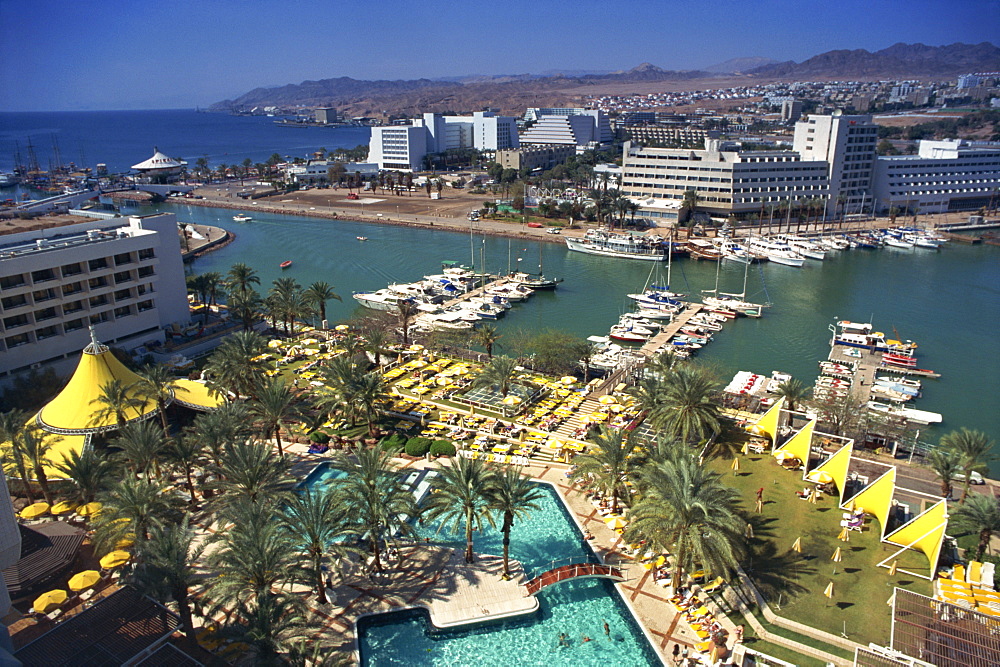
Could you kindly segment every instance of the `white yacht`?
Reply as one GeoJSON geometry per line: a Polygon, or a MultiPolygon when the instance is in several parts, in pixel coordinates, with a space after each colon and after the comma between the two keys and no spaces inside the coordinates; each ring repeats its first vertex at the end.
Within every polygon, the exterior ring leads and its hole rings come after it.
{"type": "Polygon", "coordinates": [[[765,255],[770,261],[788,266],[799,267],[803,266],[805,259],[787,244],[763,238],[753,237],[748,240],[748,247],[750,251],[765,255]]]}

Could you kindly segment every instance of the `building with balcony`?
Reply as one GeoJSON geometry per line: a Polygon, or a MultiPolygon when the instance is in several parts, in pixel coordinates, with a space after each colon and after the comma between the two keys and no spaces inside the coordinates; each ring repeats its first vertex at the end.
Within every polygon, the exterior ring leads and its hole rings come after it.
{"type": "Polygon", "coordinates": [[[80,351],[91,340],[87,328],[93,324],[104,342],[130,350],[146,342],[164,340],[164,329],[175,323],[188,325],[190,318],[176,217],[171,212],[151,215],[95,220],[0,236],[0,384],[18,374],[52,364],[59,373],[71,369],[80,351]]]}
{"type": "Polygon", "coordinates": [[[574,145],[566,145],[554,144],[552,145],[525,145],[519,148],[500,150],[496,152],[495,161],[503,167],[518,170],[526,169],[530,171],[536,169],[548,169],[564,162],[577,153],[574,145]]]}
{"type": "Polygon", "coordinates": [[[384,127],[373,127],[370,143],[369,161],[378,164],[381,170],[418,171],[423,167],[423,157],[429,153],[442,153],[450,150],[473,149],[491,151],[511,149],[519,146],[516,121],[513,117],[498,116],[490,112],[476,112],[471,116],[448,116],[427,112],[423,117],[410,121],[408,125],[396,125],[384,127]]]}
{"type": "Polygon", "coordinates": [[[846,115],[838,110],[829,115],[811,115],[795,124],[793,148],[804,161],[826,161],[828,166],[829,196],[838,208],[843,207],[846,212],[858,212],[869,209],[871,202],[871,191],[878,138],[878,127],[869,115],[846,115]]]}

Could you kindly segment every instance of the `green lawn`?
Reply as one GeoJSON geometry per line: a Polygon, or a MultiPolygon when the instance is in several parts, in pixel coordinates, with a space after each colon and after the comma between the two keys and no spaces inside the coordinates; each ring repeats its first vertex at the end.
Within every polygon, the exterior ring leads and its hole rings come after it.
{"type": "MultiPolygon", "coordinates": [[[[931,592],[930,582],[901,572],[890,578],[887,569],[875,566],[895,550],[880,543],[878,522],[869,518],[863,533],[851,532],[847,544],[838,540],[842,510],[837,507],[837,498],[828,496],[813,504],[799,499],[794,493],[806,486],[799,472],[785,471],[768,455],[740,456],[740,469],[737,474],[731,469],[732,459],[717,459],[707,464],[723,473],[725,482],[740,491],[746,508],[753,516],[754,534],[749,572],[775,612],[782,616],[837,635],[845,632],[851,640],[864,644],[870,642],[887,643],[890,631],[891,607],[886,604],[895,585],[927,595],[931,592]],[[764,490],[763,514],[753,512],[756,490],[762,486],[764,490]],[[834,563],[831,559],[838,546],[842,549],[843,561],[834,563]],[[834,587],[832,599],[825,597],[823,592],[832,581],[834,587]],[[797,553],[791,548],[797,538],[801,539],[802,553],[797,553]]],[[[898,557],[898,567],[925,574],[928,570],[928,560],[921,553],[906,551],[898,557]]]]}

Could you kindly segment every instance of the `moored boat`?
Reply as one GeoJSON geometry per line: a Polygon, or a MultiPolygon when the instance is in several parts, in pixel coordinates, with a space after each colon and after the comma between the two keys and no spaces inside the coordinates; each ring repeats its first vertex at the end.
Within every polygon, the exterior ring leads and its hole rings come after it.
{"type": "Polygon", "coordinates": [[[608,257],[654,261],[662,261],[667,259],[668,246],[660,236],[647,236],[610,232],[599,230],[590,230],[582,238],[564,237],[568,249],[572,251],[608,257]]]}
{"type": "Polygon", "coordinates": [[[292,260],[285,260],[278,266],[282,269],[286,269],[289,268],[292,264],[292,260]]]}
{"type": "Polygon", "coordinates": [[[244,214],[237,214],[232,217],[233,220],[239,222],[247,222],[253,219],[250,215],[244,214]]]}

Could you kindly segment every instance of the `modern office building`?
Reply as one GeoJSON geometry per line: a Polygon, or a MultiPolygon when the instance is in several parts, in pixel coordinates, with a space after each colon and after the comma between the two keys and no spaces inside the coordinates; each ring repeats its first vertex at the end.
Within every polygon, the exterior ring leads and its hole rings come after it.
{"type": "Polygon", "coordinates": [[[338,112],[335,108],[325,108],[321,107],[316,109],[314,113],[314,118],[317,123],[328,124],[334,124],[340,122],[340,118],[338,112]]]}
{"type": "Polygon", "coordinates": [[[506,169],[508,168],[518,170],[525,169],[532,170],[540,168],[547,169],[564,162],[577,153],[575,145],[563,144],[554,144],[552,145],[525,145],[518,148],[496,151],[495,161],[506,169]]]}
{"type": "Polygon", "coordinates": [[[373,127],[370,143],[369,162],[378,164],[380,169],[387,170],[418,171],[423,167],[423,157],[429,153],[441,153],[446,151],[472,148],[491,151],[515,148],[519,145],[515,118],[495,115],[491,112],[476,112],[471,116],[447,116],[428,112],[421,118],[410,121],[408,125],[397,125],[385,127],[373,127]]]}
{"type": "Polygon", "coordinates": [[[876,210],[882,212],[895,208],[913,213],[932,213],[975,210],[994,203],[1000,191],[1000,143],[972,143],[962,140],[924,141],[919,142],[918,155],[880,156],[875,162],[873,189],[876,210]]]}
{"type": "Polygon", "coordinates": [[[781,121],[787,123],[797,122],[800,118],[802,114],[803,105],[801,101],[797,100],[786,100],[782,102],[781,111],[781,121]]]}
{"type": "Polygon", "coordinates": [[[982,77],[975,74],[966,74],[958,77],[957,80],[957,88],[962,89],[975,88],[981,86],[983,81],[982,77]]]}
{"type": "Polygon", "coordinates": [[[51,364],[59,371],[69,370],[76,362],[80,351],[91,340],[87,328],[93,324],[103,341],[130,350],[149,341],[164,341],[166,326],[191,322],[176,217],[171,212],[150,215],[121,218],[82,220],[78,223],[0,236],[0,383],[20,373],[51,364]]]}
{"type": "Polygon", "coordinates": [[[838,110],[831,115],[811,115],[795,124],[793,147],[803,161],[826,161],[828,165],[829,195],[837,207],[843,206],[847,212],[858,212],[870,206],[872,181],[878,138],[878,127],[869,115],[846,115],[838,110]]]}
{"type": "MultiPolygon", "coordinates": [[[[803,160],[797,153],[789,151],[726,151],[718,140],[708,140],[704,150],[646,148],[627,142],[623,145],[622,192],[641,206],[650,200],[683,200],[686,191],[693,190],[698,194],[698,210],[723,219],[731,215],[743,217],[764,211],[768,205],[787,200],[809,200],[826,199],[830,191],[825,160],[803,160]]],[[[657,217],[663,206],[647,206],[651,217],[657,217]]]]}

